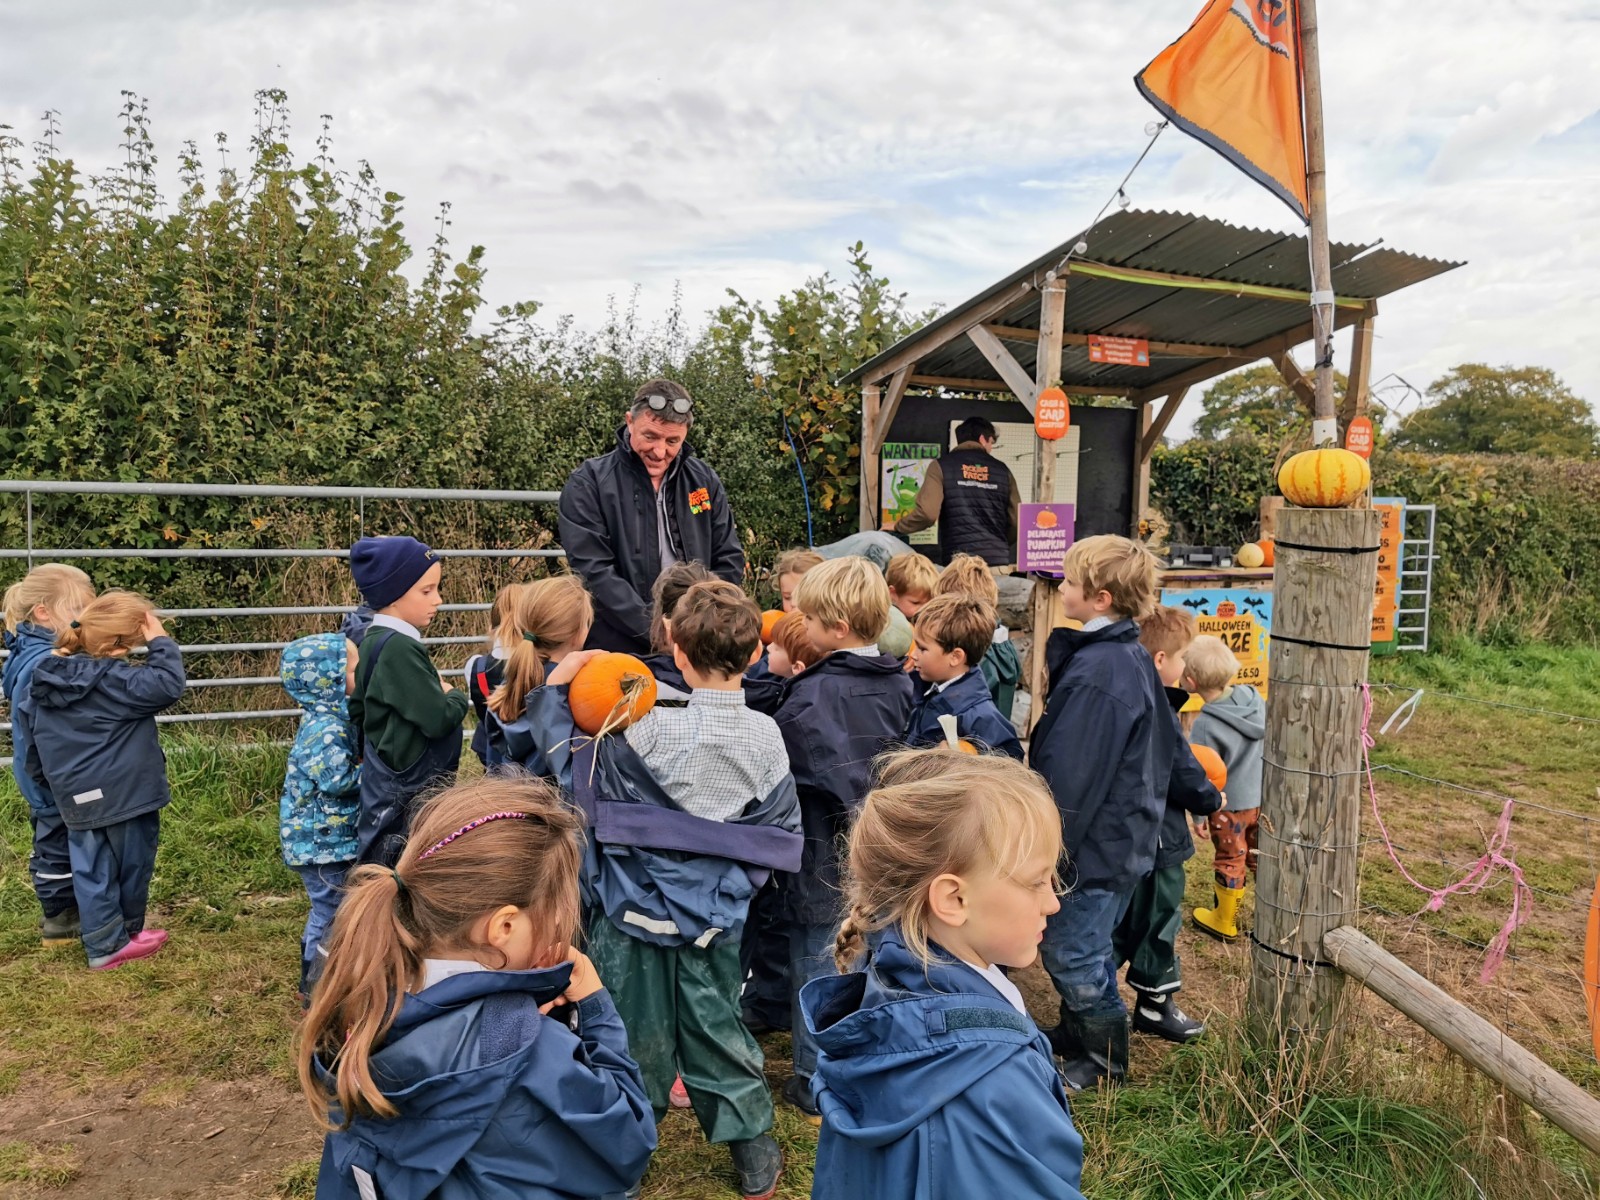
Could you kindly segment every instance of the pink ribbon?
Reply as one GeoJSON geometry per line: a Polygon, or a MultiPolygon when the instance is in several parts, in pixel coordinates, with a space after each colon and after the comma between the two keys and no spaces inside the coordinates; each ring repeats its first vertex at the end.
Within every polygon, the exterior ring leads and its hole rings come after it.
{"type": "Polygon", "coordinates": [[[1440,911],[1448,897],[1455,894],[1475,894],[1489,885],[1498,869],[1504,868],[1513,879],[1513,900],[1508,918],[1487,948],[1479,981],[1486,984],[1493,976],[1507,955],[1511,936],[1530,917],[1532,906],[1532,891],[1512,855],[1511,824],[1515,802],[1513,798],[1507,797],[1485,851],[1456,882],[1439,889],[1430,888],[1412,875],[1399,857],[1380,813],[1370,756],[1375,741],[1369,731],[1373,705],[1370,686],[1363,682],[1364,707],[1362,725],[1363,760],[1373,816],[1389,856],[1404,879],[1414,887],[1428,895],[1428,901],[1419,913],[1440,911]]]}

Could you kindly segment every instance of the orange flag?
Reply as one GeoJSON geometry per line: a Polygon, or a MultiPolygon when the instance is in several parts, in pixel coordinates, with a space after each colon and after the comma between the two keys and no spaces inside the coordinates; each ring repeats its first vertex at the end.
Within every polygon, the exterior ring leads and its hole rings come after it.
{"type": "Polygon", "coordinates": [[[1296,0],[1209,0],[1193,25],[1135,77],[1136,85],[1148,101],[1185,132],[1213,148],[1288,204],[1303,221],[1309,220],[1296,0]]]}

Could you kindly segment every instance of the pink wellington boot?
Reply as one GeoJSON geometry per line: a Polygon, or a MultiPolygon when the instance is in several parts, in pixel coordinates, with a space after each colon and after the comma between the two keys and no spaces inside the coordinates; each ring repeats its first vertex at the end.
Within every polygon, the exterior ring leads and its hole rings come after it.
{"type": "Polygon", "coordinates": [[[104,962],[90,967],[96,970],[110,970],[115,969],[128,962],[151,956],[160,951],[165,943],[164,937],[159,940],[151,939],[143,939],[135,937],[104,962]]]}
{"type": "Polygon", "coordinates": [[[169,935],[165,929],[151,929],[147,928],[134,935],[130,940],[141,942],[150,942],[159,945],[163,945],[168,941],[169,935]]]}

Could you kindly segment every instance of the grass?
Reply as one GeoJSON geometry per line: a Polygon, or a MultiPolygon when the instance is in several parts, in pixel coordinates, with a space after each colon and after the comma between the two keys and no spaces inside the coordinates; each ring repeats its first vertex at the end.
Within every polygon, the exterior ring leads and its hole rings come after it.
{"type": "MultiPolygon", "coordinates": [[[[148,1101],[180,1100],[197,1081],[271,1077],[291,1086],[290,1042],[304,897],[277,854],[276,807],[285,750],[261,743],[180,737],[168,749],[175,801],[166,814],[152,898],[178,949],[105,975],[86,973],[78,949],[42,951],[36,939],[37,909],[27,880],[25,807],[8,778],[0,778],[0,1100],[35,1078],[86,1090],[137,1081],[148,1101]]],[[[1594,1162],[1561,1133],[1505,1100],[1376,1001],[1360,1003],[1349,1033],[1352,1069],[1311,1080],[1246,1055],[1229,1029],[1242,998],[1242,953],[1221,961],[1184,944],[1194,984],[1230,998],[1212,1036],[1140,1068],[1140,1086],[1076,1099],[1073,1113],[1086,1142],[1085,1194],[1127,1200],[1263,1200],[1311,1197],[1393,1200],[1467,1200],[1504,1195],[1595,1200],[1594,1162]]],[[[1380,738],[1374,761],[1551,806],[1595,814],[1600,727],[1450,701],[1441,692],[1591,715],[1600,652],[1456,646],[1448,656],[1404,656],[1374,662],[1374,680],[1429,692],[1407,731],[1380,738]]],[[[1571,967],[1573,905],[1593,887],[1598,862],[1569,823],[1525,809],[1516,817],[1519,857],[1540,900],[1514,948],[1530,960],[1571,967]]],[[[1412,869],[1434,887],[1452,876],[1446,861],[1475,859],[1499,805],[1384,773],[1378,776],[1385,813],[1412,869]]],[[[689,1113],[672,1113],[664,1123],[644,1195],[662,1200],[735,1196],[726,1151],[706,1145],[689,1113]]],[[[1430,930],[1486,942],[1502,921],[1508,893],[1498,884],[1480,896],[1454,898],[1441,915],[1383,927],[1396,941],[1409,930],[1438,961],[1470,979],[1477,959],[1430,930]]],[[[18,1142],[0,1146],[0,1181],[37,1188],[66,1186],[80,1171],[75,1151],[18,1142]]],[[[789,1161],[780,1197],[808,1197],[816,1132],[780,1102],[776,1131],[789,1161]]],[[[1403,914],[1416,911],[1423,896],[1400,881],[1380,848],[1369,846],[1363,864],[1364,899],[1403,914]]],[[[1576,985],[1517,999],[1553,1020],[1566,1012],[1557,1049],[1585,1031],[1576,985]]],[[[279,1197],[311,1197],[317,1161],[308,1158],[270,1176],[279,1197]]],[[[788,1074],[786,1037],[764,1040],[773,1084],[788,1074]]],[[[1208,874],[1204,854],[1192,864],[1192,899],[1201,898],[1208,874]]],[[[1404,694],[1378,691],[1379,721],[1404,694]]],[[[1511,988],[1481,994],[1498,1003],[1511,988]]]]}

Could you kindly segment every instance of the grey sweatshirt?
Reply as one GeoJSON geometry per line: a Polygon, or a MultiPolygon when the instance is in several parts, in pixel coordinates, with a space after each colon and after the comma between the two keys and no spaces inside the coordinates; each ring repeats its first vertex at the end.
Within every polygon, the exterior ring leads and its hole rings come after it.
{"type": "Polygon", "coordinates": [[[1218,752],[1227,768],[1227,813],[1260,808],[1266,710],[1264,698],[1249,685],[1233,685],[1215,700],[1205,704],[1195,720],[1190,739],[1193,744],[1207,746],[1218,752]]]}

